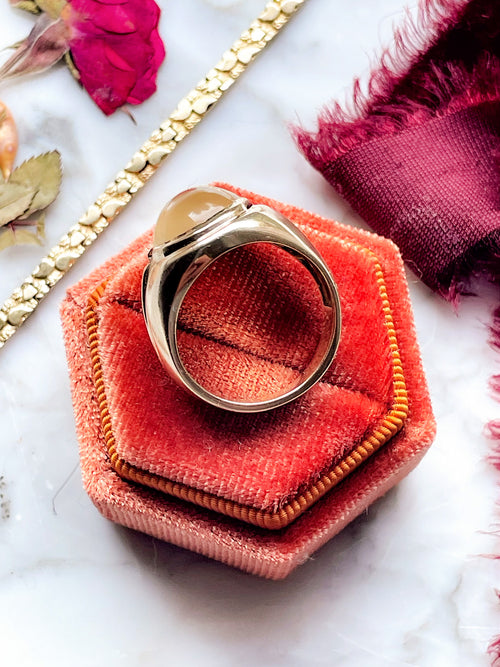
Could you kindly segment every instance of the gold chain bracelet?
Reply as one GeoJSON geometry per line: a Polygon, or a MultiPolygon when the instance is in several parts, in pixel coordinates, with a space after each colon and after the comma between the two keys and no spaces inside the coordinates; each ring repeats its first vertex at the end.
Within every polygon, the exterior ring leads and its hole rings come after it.
{"type": "Polygon", "coordinates": [[[277,34],[295,12],[304,4],[305,0],[275,0],[267,4],[263,12],[259,16],[206,75],[204,79],[179,102],[177,107],[132,157],[126,167],[116,175],[114,180],[88,209],[80,219],[41,260],[34,270],[4,303],[0,310],[0,348],[13,336],[55,284],[64,276],[75,262],[109,225],[153,175],[164,160],[203,118],[208,111],[215,105],[255,58],[277,34]]]}

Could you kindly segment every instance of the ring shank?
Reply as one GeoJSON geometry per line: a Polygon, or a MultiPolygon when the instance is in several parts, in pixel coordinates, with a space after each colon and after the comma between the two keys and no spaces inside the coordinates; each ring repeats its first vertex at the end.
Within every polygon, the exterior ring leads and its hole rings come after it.
{"type": "Polygon", "coordinates": [[[325,373],[334,357],[338,346],[340,334],[340,305],[337,288],[328,268],[320,256],[304,235],[284,217],[266,207],[254,206],[245,214],[208,230],[198,238],[187,240],[185,245],[172,249],[164,248],[160,257],[148,267],[144,276],[143,291],[144,312],[151,339],[162,362],[171,377],[197,397],[214,406],[232,411],[249,413],[270,410],[294,400],[311,388],[325,373]],[[298,260],[312,276],[320,292],[324,311],[323,326],[315,352],[305,368],[300,381],[286,392],[268,399],[251,402],[233,400],[213,394],[200,384],[187,370],[180,356],[177,342],[178,320],[184,298],[193,284],[208,267],[219,258],[233,250],[257,243],[270,243],[284,250],[298,260]]]}

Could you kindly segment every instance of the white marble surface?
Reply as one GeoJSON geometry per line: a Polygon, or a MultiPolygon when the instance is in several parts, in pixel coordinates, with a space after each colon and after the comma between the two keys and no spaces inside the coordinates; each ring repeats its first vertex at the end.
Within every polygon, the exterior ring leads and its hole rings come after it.
{"type": "MultiPolygon", "coordinates": [[[[310,125],[320,104],[343,94],[355,73],[366,71],[373,48],[390,37],[393,23],[401,20],[403,0],[311,0],[284,31],[88,253],[0,353],[0,663],[4,666],[137,666],[192,665],[201,667],[418,665],[424,667],[488,665],[486,650],[490,637],[500,630],[500,614],[494,589],[499,583],[498,564],[484,556],[500,549],[490,532],[496,523],[497,476],[486,461],[490,446],[483,434],[483,424],[500,410],[489,394],[486,381],[499,362],[487,345],[488,303],[471,300],[463,303],[459,316],[408,273],[423,358],[438,422],[438,438],[418,469],[284,582],[266,582],[103,520],[82,490],[72,409],[58,311],[65,289],[152,224],[166,198],[189,186],[222,179],[353,224],[361,223],[296,151],[285,123],[298,119],[310,125]]],[[[136,127],[124,113],[106,119],[63,68],[0,87],[0,97],[10,106],[18,122],[21,140],[20,159],[54,148],[61,150],[65,173],[61,195],[48,214],[46,250],[75,221],[142,142],[262,8],[262,0],[187,0],[163,3],[162,34],[169,53],[159,77],[160,92],[134,111],[136,127]]],[[[41,248],[19,247],[0,255],[0,297],[2,301],[37,263],[41,248]]],[[[0,9],[0,46],[24,37],[33,21],[29,15],[10,9],[5,1],[0,9]]]]}

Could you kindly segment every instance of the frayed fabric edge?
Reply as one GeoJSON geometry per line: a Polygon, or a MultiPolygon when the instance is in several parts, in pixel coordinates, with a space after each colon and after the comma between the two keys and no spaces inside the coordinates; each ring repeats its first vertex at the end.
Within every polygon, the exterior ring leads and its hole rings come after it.
{"type": "MultiPolygon", "coordinates": [[[[440,295],[457,309],[462,296],[475,296],[476,294],[471,285],[482,280],[493,285],[500,285],[500,233],[495,233],[482,240],[469,250],[466,254],[459,257],[455,260],[452,266],[447,269],[446,273],[438,276],[438,283],[442,286],[437,290],[440,295]]],[[[499,339],[498,344],[491,344],[500,351],[500,321],[497,325],[493,324],[492,332],[497,332],[499,339]]]]}
{"type": "MultiPolygon", "coordinates": [[[[289,128],[300,149],[313,166],[321,171],[321,167],[368,139],[384,135],[391,131],[398,131],[413,124],[421,124],[428,118],[431,112],[424,99],[434,100],[445,92],[442,88],[451,73],[436,73],[436,82],[423,82],[421,98],[417,103],[395,98],[389,105],[386,101],[394,89],[407,75],[420,56],[433,46],[441,35],[458,21],[461,14],[471,0],[422,0],[414,17],[408,10],[402,25],[395,29],[393,45],[383,49],[377,58],[378,64],[372,68],[365,87],[360,77],[354,80],[349,98],[344,104],[336,102],[330,107],[325,107],[318,117],[318,131],[312,132],[295,125],[289,128]]],[[[456,71],[454,79],[458,79],[464,73],[456,71]]]]}

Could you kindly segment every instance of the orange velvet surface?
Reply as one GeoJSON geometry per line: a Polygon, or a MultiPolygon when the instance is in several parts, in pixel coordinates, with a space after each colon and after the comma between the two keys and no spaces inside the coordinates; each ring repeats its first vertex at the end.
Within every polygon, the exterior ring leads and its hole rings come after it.
{"type": "MultiPolygon", "coordinates": [[[[388,410],[392,399],[392,363],[381,298],[374,276],[374,258],[359,248],[312,233],[311,237],[334,271],[342,302],[343,320],[340,350],[324,380],[303,396],[281,409],[259,414],[235,414],[200,403],[168,378],[151,344],[139,305],[142,273],[147,259],[144,252],[133,258],[109,282],[99,304],[99,349],[116,448],[120,457],[135,466],[177,482],[260,509],[277,510],[300,489],[304,489],[354,447],[388,410]],[[370,349],[365,346],[367,331],[370,335],[370,349]],[[350,307],[350,300],[358,302],[359,308],[350,307]]],[[[245,248],[236,259],[231,253],[204,273],[187,296],[180,317],[180,345],[190,352],[188,366],[195,377],[203,374],[208,382],[215,378],[226,389],[238,386],[243,396],[268,386],[270,377],[278,388],[310,356],[311,327],[302,325],[310,318],[316,332],[315,317],[297,317],[297,313],[317,312],[318,302],[306,277],[294,267],[286,274],[287,257],[276,256],[271,246],[245,248]],[[262,293],[249,278],[256,260],[267,268],[262,293]],[[283,276],[289,276],[290,285],[283,289],[283,276]],[[267,301],[273,312],[261,313],[267,301]]]]}
{"type": "MultiPolygon", "coordinates": [[[[295,403],[267,415],[233,415],[202,404],[169,381],[149,342],[140,310],[140,280],[152,236],[147,234],[69,291],[62,309],[85,486],[99,509],[112,519],[267,577],[282,577],[415,466],[434,436],[434,423],[417,347],[402,264],[395,245],[386,240],[244,192],[253,201],[271,204],[301,226],[329,264],[340,289],[343,313],[343,331],[338,354],[324,381],[295,403]],[[295,522],[277,533],[270,533],[166,497],[121,480],[107,461],[90,369],[90,360],[83,314],[90,292],[105,279],[109,281],[99,305],[99,345],[109,407],[119,455],[130,463],[169,478],[255,507],[275,509],[360,441],[372,423],[386,411],[391,397],[391,363],[378,288],[374,276],[374,253],[383,268],[409,393],[410,413],[402,432],[295,522]]],[[[213,377],[214,367],[230,368],[238,386],[272,370],[280,383],[301,369],[311,352],[309,332],[319,317],[313,290],[306,277],[288,285],[283,282],[280,262],[289,262],[287,257],[264,263],[262,254],[270,250],[258,247],[253,251],[217,264],[199,280],[182,309],[180,338],[193,372],[213,377]],[[274,315],[259,325],[258,297],[245,282],[252,268],[266,267],[264,280],[274,315]],[[245,299],[236,322],[229,317],[227,307],[245,299]],[[276,293],[282,297],[283,311],[274,306],[276,293]],[[289,317],[303,308],[307,317],[289,317]],[[291,310],[287,305],[292,298],[298,299],[291,310]]]]}

